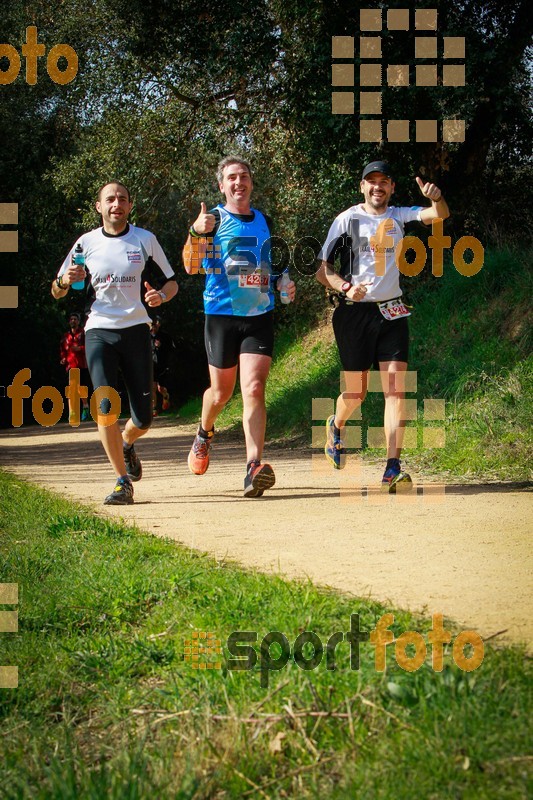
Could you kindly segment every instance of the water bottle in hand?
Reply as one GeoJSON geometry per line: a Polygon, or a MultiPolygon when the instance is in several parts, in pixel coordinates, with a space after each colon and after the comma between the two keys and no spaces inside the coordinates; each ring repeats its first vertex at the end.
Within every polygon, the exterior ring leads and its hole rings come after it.
{"type": "Polygon", "coordinates": [[[280,283],[280,300],[282,304],[289,304],[291,301],[287,291],[287,287],[290,281],[288,269],[283,272],[280,283]]]}
{"type": "MultiPolygon", "coordinates": [[[[79,242],[76,246],[73,257],[73,263],[81,266],[85,267],[85,256],[83,252],[83,248],[79,242]]],[[[85,280],[81,280],[76,282],[72,284],[72,289],[77,290],[83,290],[85,287],[85,280]]]]}

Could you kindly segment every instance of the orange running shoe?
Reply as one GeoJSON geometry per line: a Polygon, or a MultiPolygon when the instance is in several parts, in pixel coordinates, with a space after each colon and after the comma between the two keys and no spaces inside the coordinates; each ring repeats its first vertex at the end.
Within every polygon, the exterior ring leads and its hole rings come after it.
{"type": "Polygon", "coordinates": [[[268,463],[262,464],[256,460],[252,460],[249,464],[244,483],[244,496],[252,498],[259,497],[263,495],[264,490],[271,488],[275,483],[275,477],[273,469],[268,463]]]}
{"type": "Polygon", "coordinates": [[[196,475],[202,475],[207,471],[209,464],[209,450],[212,439],[214,435],[214,429],[207,433],[207,438],[200,435],[200,428],[195,438],[188,456],[188,466],[191,472],[196,475]]]}

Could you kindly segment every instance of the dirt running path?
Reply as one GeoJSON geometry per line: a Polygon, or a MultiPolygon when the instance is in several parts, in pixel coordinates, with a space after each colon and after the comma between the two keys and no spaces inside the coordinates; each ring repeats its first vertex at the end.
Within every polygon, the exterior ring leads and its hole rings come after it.
{"type": "Polygon", "coordinates": [[[408,498],[381,496],[375,489],[381,478],[381,462],[359,470],[357,458],[342,473],[329,469],[320,451],[266,451],[276,471],[277,485],[260,500],[242,498],[244,447],[234,439],[221,437],[213,448],[211,466],[206,476],[196,477],[188,473],[186,458],[195,429],[157,420],[151,432],[136,447],[143,461],[144,479],[135,486],[136,505],[129,507],[103,507],[102,498],[112,489],[112,477],[91,422],[75,430],[63,423],[48,430],[39,428],[4,431],[0,437],[0,466],[61,494],[93,506],[100,513],[108,513],[135,522],[146,531],[171,538],[184,545],[266,571],[312,579],[316,583],[424,613],[441,612],[464,628],[473,628],[485,636],[506,630],[496,641],[527,642],[530,650],[533,637],[531,527],[533,495],[522,487],[507,484],[446,486],[427,485],[408,498]],[[371,486],[367,494],[354,486],[371,486]]]}

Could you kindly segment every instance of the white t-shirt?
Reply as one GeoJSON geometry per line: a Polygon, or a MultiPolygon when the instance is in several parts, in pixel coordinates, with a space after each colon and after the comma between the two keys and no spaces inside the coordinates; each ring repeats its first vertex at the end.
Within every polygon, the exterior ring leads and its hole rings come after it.
{"type": "Polygon", "coordinates": [[[361,302],[380,302],[398,297],[402,294],[399,283],[399,272],[395,258],[395,251],[404,236],[404,227],[407,222],[420,221],[420,213],[423,207],[388,207],[385,213],[380,215],[373,215],[366,212],[361,203],[351,207],[337,216],[331,226],[326,240],[317,258],[333,265],[336,255],[340,256],[340,275],[352,284],[371,281],[373,285],[367,286],[367,293],[361,302]],[[385,224],[381,236],[391,237],[393,244],[381,245],[375,241],[380,225],[386,220],[392,220],[392,228],[385,233],[385,224]],[[385,275],[376,275],[376,259],[385,257],[385,275]],[[346,238],[351,236],[352,246],[346,238]]]}
{"type": "Polygon", "coordinates": [[[176,276],[154,234],[144,229],[129,224],[124,232],[115,236],[106,233],[102,227],[83,234],[74,244],[58,272],[58,277],[64,274],[70,264],[77,244],[81,244],[90,281],[87,292],[90,308],[85,330],[96,328],[121,329],[144,323],[150,324],[150,318],[140,298],[145,279],[155,289],[176,276]]]}

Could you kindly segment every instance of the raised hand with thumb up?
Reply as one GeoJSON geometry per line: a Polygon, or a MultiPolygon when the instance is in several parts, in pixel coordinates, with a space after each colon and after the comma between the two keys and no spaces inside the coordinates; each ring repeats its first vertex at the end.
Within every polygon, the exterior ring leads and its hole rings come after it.
{"type": "Polygon", "coordinates": [[[194,222],[192,227],[195,233],[199,235],[207,235],[214,229],[216,220],[214,215],[207,212],[207,208],[205,203],[201,201],[201,208],[198,216],[194,222]]]}
{"type": "Polygon", "coordinates": [[[146,291],[144,299],[149,307],[156,307],[160,305],[164,302],[163,295],[161,292],[155,289],[150,285],[148,281],[145,281],[144,284],[146,291]]]}
{"type": "Polygon", "coordinates": [[[419,187],[422,194],[427,198],[434,202],[438,202],[441,198],[442,194],[441,190],[433,183],[428,182],[424,182],[421,178],[417,176],[416,181],[419,187]]]}

